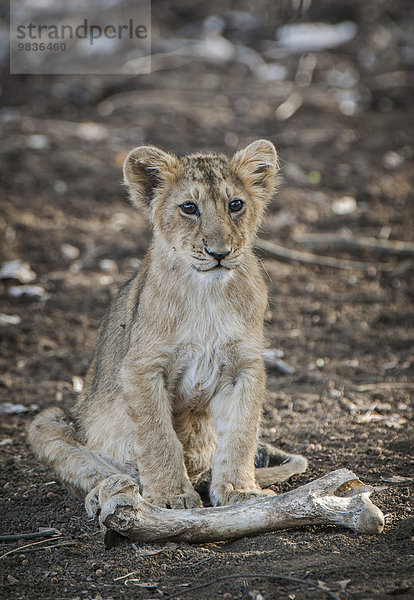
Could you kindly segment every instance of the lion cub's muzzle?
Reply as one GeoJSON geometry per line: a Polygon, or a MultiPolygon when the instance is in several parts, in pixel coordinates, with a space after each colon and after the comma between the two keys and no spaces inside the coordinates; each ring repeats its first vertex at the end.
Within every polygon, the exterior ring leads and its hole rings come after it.
{"type": "Polygon", "coordinates": [[[227,249],[221,250],[218,252],[214,251],[210,251],[206,246],[204,250],[208,255],[213,257],[217,262],[219,264],[216,266],[220,266],[221,262],[231,253],[231,249],[227,249]]]}
{"type": "Polygon", "coordinates": [[[198,254],[192,256],[197,259],[194,267],[197,271],[204,272],[216,270],[230,270],[238,266],[239,264],[234,253],[231,248],[211,249],[205,246],[202,252],[196,253],[198,254]]]}

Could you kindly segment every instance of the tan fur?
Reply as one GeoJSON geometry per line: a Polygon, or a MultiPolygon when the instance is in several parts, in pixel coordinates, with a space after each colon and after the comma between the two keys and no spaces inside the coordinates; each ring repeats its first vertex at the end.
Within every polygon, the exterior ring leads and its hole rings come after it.
{"type": "Polygon", "coordinates": [[[255,478],[254,464],[265,384],[265,375],[262,357],[264,316],[267,304],[267,292],[258,262],[252,251],[253,242],[267,203],[275,189],[278,168],[276,151],[270,141],[258,140],[230,158],[220,155],[193,154],[180,159],[151,146],[138,147],[128,155],[124,167],[124,177],[134,204],[145,206],[153,227],[153,238],[139,273],[122,287],[112,303],[102,325],[84,391],[73,412],[75,428],[69,427],[60,409],[50,409],[39,415],[29,429],[29,439],[37,455],[72,489],[89,492],[106,477],[116,472],[136,476],[145,499],[160,506],[179,507],[198,507],[202,501],[192,485],[211,468],[211,498],[214,504],[226,504],[263,494],[255,478]],[[240,212],[230,212],[230,202],[239,197],[245,202],[240,212]],[[196,204],[199,214],[185,214],[180,206],[190,202],[196,204]]]}

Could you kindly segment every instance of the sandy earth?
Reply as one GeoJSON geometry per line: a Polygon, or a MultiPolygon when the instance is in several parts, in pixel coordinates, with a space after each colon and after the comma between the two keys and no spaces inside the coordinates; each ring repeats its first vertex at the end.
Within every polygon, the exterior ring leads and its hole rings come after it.
{"type": "MultiPolygon", "coordinates": [[[[413,549],[414,524],[412,434],[413,350],[413,255],[382,254],[368,249],[352,252],[327,246],[310,249],[316,253],[365,264],[342,268],[278,260],[258,251],[269,280],[270,303],[266,327],[268,346],[280,350],[295,372],[287,376],[269,368],[262,437],[286,450],[307,455],[309,472],[275,488],[282,493],[339,467],[347,467],[376,489],[372,499],[386,515],[385,532],[372,538],[334,527],[310,527],[213,544],[124,545],[105,551],[97,522],[87,519],[81,502],[73,498],[35,460],[25,441],[25,426],[38,410],[55,402],[70,410],[80,381],[85,375],[100,320],[113,292],[137,267],[150,237],[144,218],[127,205],[119,170],[126,151],[145,141],[179,153],[207,149],[229,152],[258,137],[268,137],[279,147],[285,182],[270,208],[260,237],[304,252],[303,236],[312,233],[377,237],[386,240],[413,241],[414,87],[413,7],[409,1],[314,2],[304,21],[354,21],[359,29],[355,39],[341,47],[305,54],[290,54],[276,60],[286,68],[284,81],[267,80],[241,62],[203,58],[168,66],[139,78],[3,76],[1,122],[1,263],[16,259],[29,263],[39,295],[12,297],[13,287],[22,283],[11,277],[0,280],[1,314],[18,317],[0,324],[0,404],[23,405],[25,412],[2,415],[0,435],[1,471],[1,534],[31,533],[45,526],[59,529],[60,537],[50,540],[19,540],[0,543],[0,569],[4,599],[139,599],[167,597],[180,591],[180,598],[266,598],[313,599],[328,597],[322,585],[342,599],[414,598],[413,549]],[[303,103],[290,118],[277,108],[295,92],[303,103]],[[302,582],[268,579],[263,575],[294,577],[302,582]],[[216,580],[227,575],[240,575],[238,579],[216,580]],[[319,582],[318,589],[305,584],[319,582]]],[[[265,57],[264,41],[273,37],[277,21],[271,3],[257,2],[258,22],[243,31],[231,24],[224,3],[180,2],[153,2],[154,53],[161,52],[168,36],[200,38],[202,24],[211,13],[224,16],[224,37],[265,57]]]]}

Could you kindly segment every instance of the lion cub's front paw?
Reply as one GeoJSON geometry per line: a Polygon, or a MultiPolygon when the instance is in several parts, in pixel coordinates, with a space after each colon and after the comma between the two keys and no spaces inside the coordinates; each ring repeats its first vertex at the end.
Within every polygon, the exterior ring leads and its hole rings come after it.
{"type": "Polygon", "coordinates": [[[256,498],[272,496],[276,495],[274,491],[268,489],[264,490],[258,487],[251,489],[239,489],[234,487],[231,483],[228,483],[212,488],[210,494],[213,505],[218,506],[228,505],[242,502],[256,498]]]}
{"type": "Polygon", "coordinates": [[[160,493],[154,493],[148,492],[147,494],[144,492],[143,496],[146,501],[162,508],[177,509],[202,508],[202,502],[198,493],[194,490],[186,490],[182,492],[172,491],[170,492],[167,490],[160,493]]]}

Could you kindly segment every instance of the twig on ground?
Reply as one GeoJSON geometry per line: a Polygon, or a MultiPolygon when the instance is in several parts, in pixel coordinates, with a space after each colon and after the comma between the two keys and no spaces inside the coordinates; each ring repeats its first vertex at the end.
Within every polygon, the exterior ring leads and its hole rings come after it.
{"type": "Polygon", "coordinates": [[[401,389],[414,389],[414,382],[375,382],[377,383],[361,384],[359,385],[351,384],[357,391],[361,392],[374,391],[379,389],[391,391],[401,389]]]}
{"type": "Polygon", "coordinates": [[[0,560],[13,553],[21,551],[27,548],[41,544],[44,544],[54,540],[60,537],[60,535],[58,535],[53,537],[48,540],[43,540],[36,542],[32,542],[23,546],[18,547],[10,550],[0,556],[0,560]]]}
{"type": "Polygon", "coordinates": [[[117,581],[124,579],[125,579],[130,576],[136,574],[134,573],[140,572],[135,570],[135,571],[130,572],[124,575],[113,579],[114,582],[117,581]]]}
{"type": "Polygon", "coordinates": [[[339,600],[338,596],[315,582],[309,581],[287,576],[268,574],[246,574],[242,574],[228,575],[219,577],[198,585],[194,586],[173,594],[166,597],[169,600],[176,598],[188,593],[205,588],[220,582],[232,579],[269,579],[285,581],[295,583],[316,589],[322,592],[334,600],[339,600]]]}
{"type": "Polygon", "coordinates": [[[343,269],[351,269],[366,270],[372,268],[383,271],[390,270],[390,267],[387,265],[375,263],[375,265],[365,262],[341,259],[333,257],[311,254],[313,253],[291,249],[267,240],[257,239],[255,243],[255,247],[265,252],[276,259],[289,262],[297,262],[343,269]]]}
{"type": "Polygon", "coordinates": [[[206,558],[205,558],[195,562],[185,565],[188,568],[192,568],[208,561],[212,560],[215,557],[211,556],[206,558]]]}
{"type": "Polygon", "coordinates": [[[56,544],[44,546],[40,546],[35,548],[29,548],[24,550],[24,554],[26,554],[30,552],[34,552],[38,551],[55,549],[56,548],[66,546],[76,545],[78,542],[75,540],[66,540],[56,544]]]}
{"type": "Polygon", "coordinates": [[[414,257],[414,243],[368,237],[340,236],[342,235],[327,233],[311,233],[309,234],[294,236],[294,241],[311,248],[333,248],[343,250],[368,250],[373,253],[400,257],[414,257]]]}
{"type": "Polygon", "coordinates": [[[46,538],[61,535],[61,534],[57,529],[53,528],[48,528],[50,529],[45,529],[41,531],[25,533],[4,535],[0,535],[0,542],[15,541],[21,539],[25,539],[46,538]]]}

